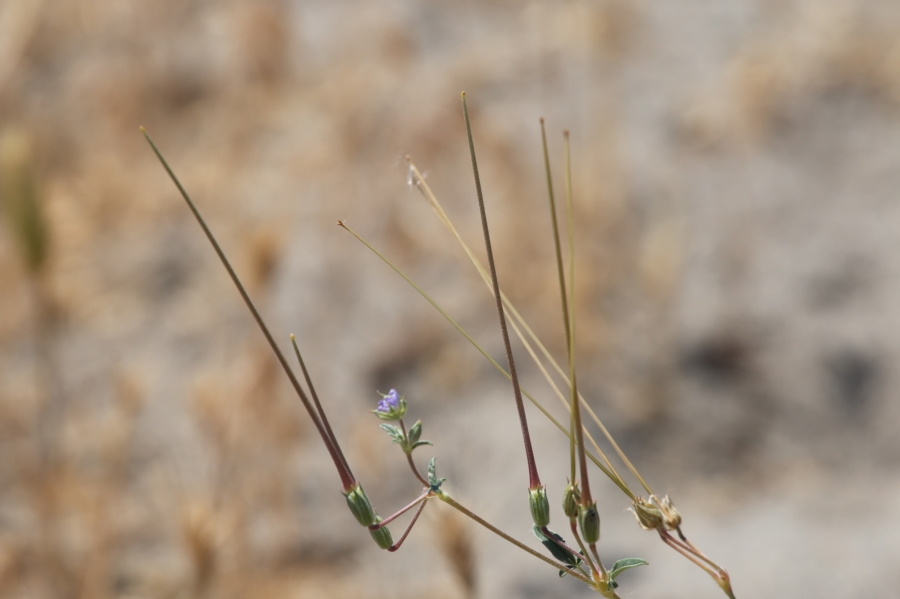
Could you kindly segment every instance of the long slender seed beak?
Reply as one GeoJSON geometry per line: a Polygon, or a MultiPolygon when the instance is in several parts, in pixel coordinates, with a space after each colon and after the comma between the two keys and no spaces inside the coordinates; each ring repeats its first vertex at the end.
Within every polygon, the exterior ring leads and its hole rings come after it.
{"type": "Polygon", "coordinates": [[[340,476],[344,490],[348,491],[357,484],[352,474],[342,460],[336,441],[330,437],[286,360],[245,289],[210,229],[192,200],[143,126],[139,128],[197,220],[232,280],[290,381],[292,386],[303,404],[314,423],[334,462],[340,476]]]}
{"type": "Polygon", "coordinates": [[[519,383],[510,341],[494,260],[480,179],[464,91],[461,95],[465,123],[468,139],[479,207],[481,218],[487,256],[498,315],[508,361],[510,374],[524,442],[529,474],[529,488],[533,490],[541,486],[541,482],[537,470],[519,383]]]}

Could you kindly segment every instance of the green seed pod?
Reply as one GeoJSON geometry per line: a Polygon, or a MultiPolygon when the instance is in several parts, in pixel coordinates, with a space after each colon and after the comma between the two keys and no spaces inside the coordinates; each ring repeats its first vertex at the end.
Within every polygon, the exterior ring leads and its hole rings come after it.
{"type": "Polygon", "coordinates": [[[651,530],[660,528],[663,524],[663,515],[658,507],[638,496],[634,501],[631,509],[634,513],[635,517],[642,529],[651,530]]]}
{"type": "Polygon", "coordinates": [[[578,513],[579,527],[583,538],[586,543],[591,544],[596,543],[600,537],[600,519],[595,502],[587,506],[581,506],[578,513]]]}
{"type": "Polygon", "coordinates": [[[569,483],[564,492],[562,505],[565,515],[570,518],[578,517],[578,506],[581,500],[581,496],[580,491],[576,483],[569,483]]]}
{"type": "Polygon", "coordinates": [[[361,486],[357,483],[351,489],[349,493],[344,493],[349,508],[360,524],[364,526],[368,526],[375,523],[376,516],[370,502],[361,486]]]}
{"type": "Polygon", "coordinates": [[[544,527],[548,525],[550,521],[550,509],[545,485],[537,488],[529,490],[529,500],[532,517],[535,525],[539,527],[544,527]]]}
{"type": "MultiPolygon", "coordinates": [[[[384,526],[378,529],[369,529],[370,534],[381,549],[389,549],[393,544],[392,536],[387,526],[384,526]]],[[[382,519],[376,515],[374,524],[380,523],[382,519]]]]}

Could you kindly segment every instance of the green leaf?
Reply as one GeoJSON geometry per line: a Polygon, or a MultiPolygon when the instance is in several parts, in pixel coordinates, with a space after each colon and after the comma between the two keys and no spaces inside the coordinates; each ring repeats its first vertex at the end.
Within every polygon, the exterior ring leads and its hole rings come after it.
{"type": "Polygon", "coordinates": [[[438,479],[436,475],[436,458],[432,458],[429,463],[428,470],[428,481],[429,485],[433,491],[437,492],[442,484],[446,479],[442,478],[438,479]]]}
{"type": "Polygon", "coordinates": [[[418,441],[413,444],[412,449],[414,449],[420,446],[429,445],[433,445],[433,443],[429,441],[423,440],[419,441],[418,441]]]}
{"type": "Polygon", "coordinates": [[[638,567],[648,565],[647,561],[640,558],[626,558],[617,561],[614,563],[609,571],[609,575],[610,581],[614,581],[617,576],[622,572],[629,569],[638,567]]]}
{"type": "Polygon", "coordinates": [[[389,424],[384,423],[379,426],[388,433],[392,438],[394,444],[400,444],[402,445],[405,441],[405,436],[400,428],[389,424]]]}
{"type": "MultiPolygon", "coordinates": [[[[573,569],[583,562],[581,558],[573,554],[546,536],[539,527],[533,525],[532,530],[533,534],[555,558],[564,563],[568,569],[573,569]]],[[[548,530],[554,538],[564,543],[565,541],[559,534],[549,529],[548,530]]],[[[566,571],[560,570],[559,573],[560,579],[566,575],[566,571]]]]}

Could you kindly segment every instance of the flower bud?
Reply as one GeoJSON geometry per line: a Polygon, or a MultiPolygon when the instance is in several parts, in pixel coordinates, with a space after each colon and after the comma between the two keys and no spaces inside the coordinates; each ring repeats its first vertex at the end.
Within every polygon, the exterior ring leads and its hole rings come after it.
{"type": "Polygon", "coordinates": [[[418,442],[421,436],[422,428],[422,424],[420,419],[409,429],[409,432],[407,438],[407,443],[410,447],[414,446],[416,442],[418,442]]]}
{"type": "Polygon", "coordinates": [[[586,543],[591,544],[596,543],[600,537],[600,519],[595,502],[587,506],[580,506],[578,516],[579,522],[579,526],[583,538],[586,543]]]}
{"type": "Polygon", "coordinates": [[[666,529],[671,530],[679,528],[683,519],[667,494],[662,499],[658,501],[658,506],[662,514],[666,529]]]}
{"type": "Polygon", "coordinates": [[[564,492],[562,505],[565,515],[570,518],[578,517],[578,506],[581,500],[581,495],[577,483],[569,483],[564,492]]]}
{"type": "Polygon", "coordinates": [[[550,509],[545,485],[529,490],[529,498],[530,508],[534,524],[540,528],[548,525],[550,521],[550,509]]]}
{"type": "Polygon", "coordinates": [[[643,530],[651,530],[660,528],[663,524],[663,515],[658,507],[638,496],[634,501],[631,509],[633,512],[637,521],[643,530]]]}
{"type": "Polygon", "coordinates": [[[348,493],[344,493],[348,506],[353,514],[361,525],[368,526],[375,523],[376,516],[370,502],[360,484],[356,483],[348,493]]]}
{"type": "MultiPolygon", "coordinates": [[[[393,544],[392,536],[387,526],[376,529],[369,529],[370,534],[381,549],[389,549],[393,544]]],[[[379,516],[375,516],[375,522],[372,524],[379,524],[382,520],[379,516]]]]}

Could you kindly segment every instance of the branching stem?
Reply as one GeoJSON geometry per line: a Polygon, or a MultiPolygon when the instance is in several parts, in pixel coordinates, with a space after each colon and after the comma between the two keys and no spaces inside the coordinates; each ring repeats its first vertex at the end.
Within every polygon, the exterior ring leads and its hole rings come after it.
{"type": "Polygon", "coordinates": [[[400,548],[407,537],[408,536],[423,510],[427,502],[426,501],[422,501],[412,519],[399,540],[387,550],[390,552],[395,552],[400,548]]]}
{"type": "Polygon", "coordinates": [[[420,503],[422,503],[430,497],[430,490],[426,488],[419,497],[402,508],[392,515],[382,520],[376,524],[371,525],[367,528],[371,530],[377,530],[385,526],[420,503]]]}

